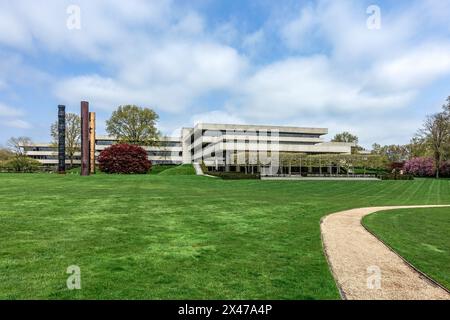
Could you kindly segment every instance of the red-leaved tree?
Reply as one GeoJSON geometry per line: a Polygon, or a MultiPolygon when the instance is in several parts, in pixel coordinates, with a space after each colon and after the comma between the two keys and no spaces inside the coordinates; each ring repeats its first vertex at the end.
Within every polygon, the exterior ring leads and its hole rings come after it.
{"type": "Polygon", "coordinates": [[[406,172],[415,176],[420,177],[432,177],[435,175],[436,169],[434,161],[434,159],[429,157],[417,157],[419,158],[414,158],[406,162],[404,168],[406,172]]]}
{"type": "Polygon", "coordinates": [[[98,158],[100,170],[107,173],[132,174],[145,174],[151,169],[151,162],[148,158],[147,153],[143,148],[135,145],[127,144],[116,144],[107,148],[101,152],[98,158]]]}

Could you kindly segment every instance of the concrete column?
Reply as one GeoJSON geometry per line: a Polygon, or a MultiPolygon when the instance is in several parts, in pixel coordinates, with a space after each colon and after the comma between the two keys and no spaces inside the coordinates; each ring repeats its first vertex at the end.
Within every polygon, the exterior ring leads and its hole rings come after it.
{"type": "Polygon", "coordinates": [[[65,106],[63,105],[59,105],[58,108],[58,173],[63,174],[65,173],[66,162],[65,143],[66,134],[65,131],[66,124],[65,117],[65,106]]]}
{"type": "Polygon", "coordinates": [[[87,101],[82,101],[81,104],[81,176],[88,176],[89,174],[89,117],[89,105],[87,101]]]}
{"type": "Polygon", "coordinates": [[[90,112],[89,115],[89,140],[90,148],[89,152],[90,152],[89,162],[90,166],[90,173],[93,174],[95,173],[95,152],[96,132],[96,116],[95,112],[90,112]]]}

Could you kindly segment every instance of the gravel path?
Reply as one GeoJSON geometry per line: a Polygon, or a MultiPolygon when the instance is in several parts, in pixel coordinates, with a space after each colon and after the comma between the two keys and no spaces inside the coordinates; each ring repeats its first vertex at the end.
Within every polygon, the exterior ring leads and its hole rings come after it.
{"type": "Polygon", "coordinates": [[[397,207],[384,207],[362,208],[339,212],[327,216],[322,220],[321,229],[323,243],[326,255],[332,271],[342,295],[346,299],[368,300],[377,299],[401,300],[418,299],[443,299],[450,300],[450,294],[445,290],[435,284],[415,270],[368,231],[361,224],[361,220],[364,216],[378,211],[396,209],[432,207],[450,207],[450,206],[399,206],[397,207]]]}

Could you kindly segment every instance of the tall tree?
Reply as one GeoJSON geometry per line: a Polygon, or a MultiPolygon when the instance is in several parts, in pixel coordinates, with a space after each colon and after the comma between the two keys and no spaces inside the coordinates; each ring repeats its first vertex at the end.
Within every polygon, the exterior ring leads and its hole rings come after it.
{"type": "Polygon", "coordinates": [[[152,109],[144,108],[134,105],[127,105],[123,106],[119,106],[117,110],[114,111],[110,119],[106,121],[106,129],[109,134],[116,137],[121,142],[144,145],[155,145],[158,140],[158,132],[156,128],[156,123],[159,117],[152,109]]]}
{"type": "Polygon", "coordinates": [[[450,116],[450,95],[446,100],[446,104],[443,105],[444,112],[449,116],[450,116]]]}
{"type": "MultiPolygon", "coordinates": [[[[445,114],[447,119],[447,123],[449,127],[449,132],[450,130],[450,96],[449,96],[446,101],[446,104],[443,105],[444,113],[445,114]]],[[[450,160],[448,159],[450,156],[450,133],[446,143],[445,144],[444,149],[445,147],[445,151],[447,158],[446,160],[450,160]]]]}
{"type": "Polygon", "coordinates": [[[409,154],[409,159],[421,157],[428,157],[432,156],[432,152],[429,145],[426,140],[421,137],[416,136],[411,139],[410,143],[405,146],[409,154]]]}
{"type": "Polygon", "coordinates": [[[9,150],[2,147],[0,147],[0,162],[3,161],[9,160],[14,157],[14,154],[9,150]]]}
{"type": "Polygon", "coordinates": [[[345,131],[345,132],[340,133],[336,134],[334,138],[333,137],[332,142],[340,142],[353,143],[358,144],[359,140],[359,139],[357,136],[345,131]]]}
{"type": "MultiPolygon", "coordinates": [[[[71,167],[73,166],[74,157],[75,153],[80,150],[81,128],[81,120],[79,115],[72,113],[66,113],[66,134],[65,141],[66,153],[69,158],[71,167]]],[[[53,144],[56,145],[58,144],[58,123],[56,120],[51,126],[51,135],[53,139],[53,144]]]]}
{"type": "Polygon", "coordinates": [[[357,136],[345,131],[345,132],[340,133],[336,134],[334,138],[333,137],[332,142],[338,142],[353,143],[356,145],[355,146],[351,148],[352,154],[356,154],[360,151],[364,150],[365,149],[358,145],[359,139],[357,136]]]}
{"type": "Polygon", "coordinates": [[[440,167],[448,151],[448,145],[450,138],[450,134],[449,117],[445,112],[441,112],[433,115],[428,116],[424,123],[423,128],[420,130],[419,135],[428,142],[433,152],[433,156],[435,161],[436,171],[436,178],[439,178],[440,174],[440,167]]]}
{"type": "Polygon", "coordinates": [[[32,145],[32,140],[28,137],[20,136],[22,137],[11,137],[8,141],[7,143],[10,150],[14,153],[16,157],[22,157],[26,156],[25,151],[25,147],[32,145]]]}
{"type": "Polygon", "coordinates": [[[372,154],[380,155],[387,158],[389,161],[394,162],[400,162],[405,161],[410,158],[409,157],[409,151],[407,147],[408,146],[398,145],[388,145],[382,146],[376,143],[372,145],[372,154]]]}

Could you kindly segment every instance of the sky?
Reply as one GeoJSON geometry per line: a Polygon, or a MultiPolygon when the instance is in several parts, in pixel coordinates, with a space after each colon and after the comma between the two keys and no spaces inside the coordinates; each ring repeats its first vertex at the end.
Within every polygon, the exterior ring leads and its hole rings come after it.
{"type": "Polygon", "coordinates": [[[97,113],[97,134],[105,134],[105,122],[119,105],[133,104],[154,109],[160,116],[158,127],[165,135],[176,135],[181,127],[189,127],[198,122],[281,125],[329,128],[328,140],[337,132],[348,131],[359,136],[361,145],[369,149],[373,143],[390,144],[406,144],[421,125],[426,115],[439,111],[450,91],[450,0],[395,1],[327,0],[320,1],[262,0],[171,0],[152,1],[72,0],[0,0],[0,146],[13,136],[29,136],[36,142],[50,142],[50,125],[57,119],[57,105],[65,104],[68,112],[79,113],[81,100],[89,100],[91,110],[97,113]]]}

